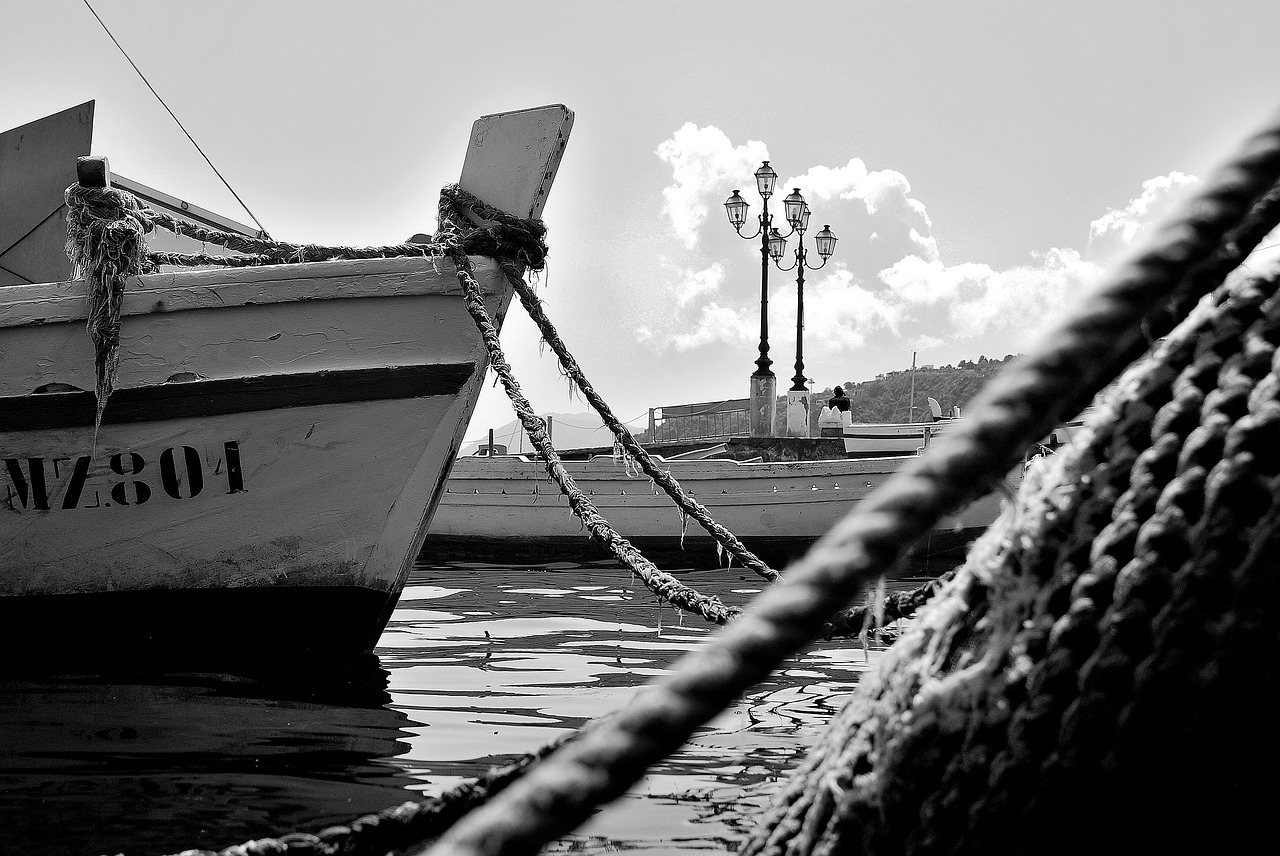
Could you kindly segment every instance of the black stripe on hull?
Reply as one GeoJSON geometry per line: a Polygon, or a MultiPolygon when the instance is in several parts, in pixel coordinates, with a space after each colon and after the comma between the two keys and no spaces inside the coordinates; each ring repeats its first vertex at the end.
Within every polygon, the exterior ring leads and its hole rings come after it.
{"type": "Polygon", "coordinates": [[[211,589],[157,589],[137,591],[0,597],[0,675],[55,673],[100,674],[125,672],[222,671],[237,674],[266,674],[278,669],[355,659],[374,649],[398,599],[387,592],[352,586],[324,587],[246,587],[211,589]]]}
{"type": "MultiPolygon", "coordinates": [[[[201,379],[116,390],[109,399],[103,418],[104,424],[134,423],[320,405],[456,394],[475,372],[474,362],[277,374],[225,379],[201,379]]],[[[92,426],[96,409],[96,395],[88,390],[0,397],[0,431],[23,431],[92,426]]]]}

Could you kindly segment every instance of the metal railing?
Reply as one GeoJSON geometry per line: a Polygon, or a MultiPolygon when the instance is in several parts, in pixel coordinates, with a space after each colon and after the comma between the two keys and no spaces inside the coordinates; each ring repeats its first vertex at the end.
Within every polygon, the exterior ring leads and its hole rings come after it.
{"type": "Polygon", "coordinates": [[[664,443],[694,440],[718,440],[750,435],[749,399],[735,399],[724,401],[650,408],[648,432],[650,443],[664,443]]]}

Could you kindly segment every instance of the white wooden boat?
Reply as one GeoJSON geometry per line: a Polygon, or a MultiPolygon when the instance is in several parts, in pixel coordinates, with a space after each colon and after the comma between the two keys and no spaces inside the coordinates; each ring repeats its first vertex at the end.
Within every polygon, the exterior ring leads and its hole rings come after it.
{"type": "MultiPolygon", "coordinates": [[[[936,400],[929,397],[928,402],[933,418],[928,422],[894,423],[855,423],[844,421],[841,432],[847,456],[857,458],[917,454],[946,435],[949,429],[964,418],[956,407],[951,416],[943,416],[936,400]]],[[[1057,428],[1041,441],[1041,445],[1052,451],[1069,442],[1074,432],[1082,426],[1082,420],[1074,420],[1057,428]]]]}
{"type": "MultiPolygon", "coordinates": [[[[285,651],[359,651],[373,648],[403,586],[471,415],[488,364],[485,349],[464,305],[451,263],[398,258],[156,273],[129,279],[123,301],[120,369],[94,447],[95,375],[84,282],[37,282],[0,287],[0,643],[8,657],[77,661],[106,647],[148,664],[175,654],[264,656],[285,651]]],[[[502,210],[528,217],[539,215],[572,125],[572,113],[557,106],[483,117],[474,126],[460,183],[464,189],[502,210]]],[[[476,274],[495,320],[503,317],[512,291],[494,261],[475,257],[476,274]]],[[[0,189],[15,175],[13,148],[0,152],[0,189]]]]}
{"type": "MultiPolygon", "coordinates": [[[[710,458],[668,459],[654,458],[722,524],[762,558],[779,563],[799,555],[859,501],[895,473],[907,458],[845,459],[764,463],[710,458]]],[[[607,554],[590,539],[539,459],[521,455],[472,455],[456,462],[426,539],[423,556],[431,560],[546,561],[576,557],[604,558],[607,554]]],[[[652,558],[701,566],[719,561],[715,541],[694,521],[684,522],[681,510],[649,478],[608,455],[584,461],[564,461],[565,467],[616,530],[652,558]]],[[[975,502],[961,513],[943,522],[921,548],[932,552],[949,551],[973,538],[995,520],[1004,497],[998,491],[975,502]]],[[[1010,476],[1011,489],[1020,481],[1020,473],[1010,476]]]]}

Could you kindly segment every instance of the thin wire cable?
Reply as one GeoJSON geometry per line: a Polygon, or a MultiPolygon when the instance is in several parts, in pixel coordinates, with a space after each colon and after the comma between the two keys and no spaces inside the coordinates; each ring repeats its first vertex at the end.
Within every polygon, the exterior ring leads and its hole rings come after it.
{"type": "Polygon", "coordinates": [[[270,238],[267,230],[240,197],[183,125],[122,46],[87,0],[81,0],[154,96],[164,108],[217,176],[258,227],[263,237],[270,238]]]}

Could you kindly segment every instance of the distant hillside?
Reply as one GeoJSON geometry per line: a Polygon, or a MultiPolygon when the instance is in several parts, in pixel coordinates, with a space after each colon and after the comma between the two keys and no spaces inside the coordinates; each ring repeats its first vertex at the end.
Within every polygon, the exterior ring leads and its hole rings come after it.
{"type": "MultiPolygon", "coordinates": [[[[928,421],[927,397],[932,397],[938,401],[945,415],[954,406],[960,406],[963,410],[988,380],[1015,358],[1011,354],[1001,359],[990,359],[981,355],[976,362],[963,360],[954,366],[919,366],[915,373],[915,421],[928,421]]],[[[870,381],[841,384],[851,401],[852,422],[908,422],[911,399],[912,372],[908,369],[881,375],[870,381]]],[[[833,388],[813,392],[816,412],[832,396],[833,388]]]]}
{"type": "MultiPolygon", "coordinates": [[[[964,409],[986,382],[1015,358],[1009,355],[1000,360],[980,356],[976,362],[963,360],[954,366],[919,366],[915,373],[914,421],[928,421],[927,397],[937,399],[945,415],[956,405],[964,409]]],[[[911,397],[911,370],[889,373],[861,383],[847,382],[841,385],[851,400],[851,414],[853,422],[907,422],[909,416],[911,397]]],[[[594,413],[555,413],[543,415],[551,420],[553,445],[560,450],[611,447],[614,438],[594,413]]],[[[494,427],[494,443],[507,446],[510,453],[531,451],[531,445],[516,420],[494,427]]],[[[818,436],[817,420],[823,406],[833,394],[833,387],[814,391],[811,410],[812,436],[818,436]]],[[[785,436],[786,394],[779,397],[775,435],[785,436]]],[[[470,454],[488,442],[486,437],[479,439],[472,430],[472,438],[462,447],[461,454],[470,454]]],[[[644,424],[633,424],[631,428],[642,445],[649,440],[644,424]]]]}

